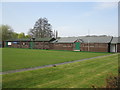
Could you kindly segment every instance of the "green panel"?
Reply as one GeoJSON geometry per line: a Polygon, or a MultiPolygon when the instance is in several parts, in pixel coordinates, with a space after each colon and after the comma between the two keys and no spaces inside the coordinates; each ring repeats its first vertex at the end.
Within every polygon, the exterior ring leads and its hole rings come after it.
{"type": "Polygon", "coordinates": [[[8,47],[8,42],[6,42],[6,47],[8,47]]]}
{"type": "Polygon", "coordinates": [[[80,42],[75,42],[75,50],[80,50],[80,42]]]}
{"type": "Polygon", "coordinates": [[[29,48],[31,48],[31,42],[29,42],[29,48]]]}
{"type": "Polygon", "coordinates": [[[32,49],[34,46],[34,42],[30,42],[30,48],[32,49]]]}
{"type": "Polygon", "coordinates": [[[32,48],[34,48],[35,44],[36,43],[32,42],[32,48]]]}

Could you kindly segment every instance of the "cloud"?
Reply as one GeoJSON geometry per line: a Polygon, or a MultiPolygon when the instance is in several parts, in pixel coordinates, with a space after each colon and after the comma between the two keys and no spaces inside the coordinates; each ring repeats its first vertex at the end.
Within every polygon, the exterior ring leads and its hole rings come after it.
{"type": "Polygon", "coordinates": [[[116,2],[98,2],[92,6],[91,10],[87,11],[83,13],[83,16],[87,17],[92,16],[96,14],[100,11],[113,9],[117,9],[118,7],[118,3],[116,2]]]}
{"type": "Polygon", "coordinates": [[[82,16],[85,17],[93,16],[94,15],[99,13],[97,12],[100,12],[104,10],[108,11],[106,10],[117,9],[118,7],[118,3],[116,2],[97,2],[91,6],[91,9],[82,13],[82,16]]]}
{"type": "Polygon", "coordinates": [[[117,8],[118,7],[118,3],[116,2],[101,2],[103,3],[99,3],[95,5],[94,9],[96,9],[99,10],[97,9],[101,10],[106,9],[110,9],[117,8]]]}

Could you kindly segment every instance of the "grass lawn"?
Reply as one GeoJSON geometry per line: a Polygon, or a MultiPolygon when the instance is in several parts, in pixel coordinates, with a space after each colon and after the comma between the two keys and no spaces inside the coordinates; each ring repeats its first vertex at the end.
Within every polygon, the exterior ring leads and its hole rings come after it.
{"type": "MultiPolygon", "coordinates": [[[[75,63],[71,63],[71,64],[64,64],[64,65],[61,65],[56,67],[47,67],[47,68],[42,68],[43,69],[33,70],[33,71],[25,71],[26,72],[12,73],[12,74],[6,74],[6,75],[3,75],[3,88],[91,88],[91,85],[95,84],[93,85],[102,86],[102,85],[105,85],[105,79],[109,73],[112,73],[116,75],[118,73],[118,55],[112,55],[113,56],[101,57],[101,58],[97,58],[97,59],[91,59],[91,60],[81,61],[81,62],[75,62],[75,63]]],[[[83,53],[72,53],[72,52],[58,52],[58,53],[65,53],[67,55],[67,53],[69,54],[70,53],[78,55],[83,54],[85,56],[83,53]]],[[[52,53],[54,53],[54,54],[59,55],[56,52],[52,52],[52,53]]],[[[36,51],[36,52],[40,52],[41,53],[41,51],[36,51]]],[[[42,51],[42,52],[46,52],[46,51],[42,51]]],[[[47,51],[47,52],[51,52],[51,51],[47,51]]],[[[31,50],[35,52],[34,50],[31,50]]],[[[86,57],[89,57],[86,55],[86,57]]],[[[69,57],[71,57],[70,55],[69,57]]],[[[64,55],[64,54],[61,54],[64,55]]],[[[88,55],[89,55],[90,53],[88,55]]]]}
{"type": "Polygon", "coordinates": [[[9,48],[3,48],[2,51],[3,52],[2,55],[3,61],[2,59],[3,65],[2,63],[3,67],[3,71],[15,70],[16,69],[27,68],[39,66],[51,64],[54,64],[68,61],[79,60],[81,59],[93,57],[105,55],[110,54],[108,53],[96,53],[84,52],[80,52],[64,51],[59,51],[45,50],[41,50],[29,49],[25,49],[9,48]]]}

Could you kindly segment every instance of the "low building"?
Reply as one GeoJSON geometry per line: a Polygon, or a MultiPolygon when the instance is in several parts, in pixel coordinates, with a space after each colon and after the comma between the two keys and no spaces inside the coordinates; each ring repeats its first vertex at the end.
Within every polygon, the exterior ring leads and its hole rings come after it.
{"type": "Polygon", "coordinates": [[[82,48],[79,50],[83,51],[87,51],[96,52],[109,52],[109,43],[111,42],[112,38],[113,37],[85,37],[82,39],[83,41],[80,46],[82,48]]]}
{"type": "Polygon", "coordinates": [[[37,38],[35,39],[16,39],[8,40],[4,42],[4,46],[7,47],[20,48],[24,48],[37,49],[50,49],[49,45],[50,47],[49,43],[50,45],[50,42],[55,40],[55,38],[37,38]]]}
{"type": "Polygon", "coordinates": [[[62,50],[77,51],[81,51],[98,52],[120,52],[120,39],[118,37],[104,36],[83,36],[79,37],[66,37],[58,39],[52,38],[39,38],[33,39],[35,38],[31,39],[20,39],[8,40],[4,42],[4,46],[7,47],[21,48],[38,49],[45,49],[62,50]]]}
{"type": "Polygon", "coordinates": [[[113,37],[109,36],[109,37],[104,36],[106,37],[98,36],[93,36],[95,37],[87,36],[86,37],[84,36],[82,37],[67,37],[59,39],[55,41],[53,41],[53,49],[58,50],[64,50],[79,51],[83,51],[98,52],[120,52],[120,40],[119,42],[118,37],[113,37]]]}

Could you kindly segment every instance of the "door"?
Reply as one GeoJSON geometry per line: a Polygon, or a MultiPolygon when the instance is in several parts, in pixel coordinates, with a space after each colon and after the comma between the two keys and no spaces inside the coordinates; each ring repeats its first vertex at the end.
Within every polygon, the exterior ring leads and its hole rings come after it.
{"type": "Polygon", "coordinates": [[[4,46],[8,47],[8,42],[5,42],[6,45],[4,46]]]}
{"type": "Polygon", "coordinates": [[[75,50],[80,50],[80,42],[75,42],[75,50]]]}
{"type": "Polygon", "coordinates": [[[34,42],[30,42],[29,47],[31,49],[35,48],[34,47],[34,42]]]}
{"type": "Polygon", "coordinates": [[[111,44],[110,47],[110,52],[116,52],[116,44],[111,44]]]}

